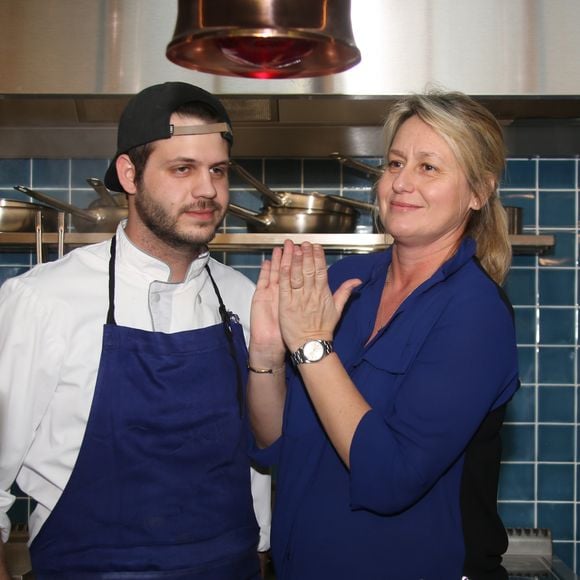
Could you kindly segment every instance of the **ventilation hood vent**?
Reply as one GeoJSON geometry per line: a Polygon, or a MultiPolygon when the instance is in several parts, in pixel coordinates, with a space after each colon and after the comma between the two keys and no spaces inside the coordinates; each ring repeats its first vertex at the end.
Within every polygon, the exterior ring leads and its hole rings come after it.
{"type": "Polygon", "coordinates": [[[187,70],[170,62],[164,54],[174,32],[177,14],[177,0],[30,0],[0,3],[0,156],[109,156],[114,149],[116,121],[129,97],[148,85],[169,80],[189,81],[221,96],[230,111],[236,134],[235,156],[323,156],[337,150],[347,155],[381,155],[380,125],[390,104],[397,96],[432,86],[464,91],[483,101],[505,125],[513,150],[527,154],[532,134],[541,136],[538,141],[555,143],[548,153],[579,152],[580,94],[580,3],[576,0],[485,0],[351,0],[351,18],[354,38],[361,53],[361,62],[345,72],[320,77],[271,80],[237,78],[187,70]],[[554,129],[561,128],[566,134],[556,139],[554,129]]]}

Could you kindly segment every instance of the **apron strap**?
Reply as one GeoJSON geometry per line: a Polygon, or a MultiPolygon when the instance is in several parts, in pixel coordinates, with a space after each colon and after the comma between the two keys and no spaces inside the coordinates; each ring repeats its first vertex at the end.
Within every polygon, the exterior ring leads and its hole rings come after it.
{"type": "Polygon", "coordinates": [[[220,316],[228,344],[228,348],[235,364],[236,370],[236,391],[240,414],[240,417],[244,415],[243,393],[241,372],[239,362],[236,355],[236,351],[234,343],[233,333],[230,324],[231,315],[227,310],[223,301],[217,285],[212,275],[208,263],[205,266],[219,303],[219,310],[220,316]]]}
{"type": "MultiPolygon", "coordinates": [[[[230,324],[230,314],[227,310],[223,301],[217,285],[212,275],[208,263],[205,267],[208,274],[219,303],[219,313],[228,344],[228,349],[234,361],[236,370],[236,392],[240,414],[242,417],[244,413],[242,378],[239,362],[236,355],[233,334],[230,324]]],[[[107,324],[116,325],[114,313],[115,281],[116,241],[116,235],[111,238],[109,269],[109,304],[107,316],[107,324]]]]}
{"type": "Polygon", "coordinates": [[[114,235],[111,241],[109,267],[109,304],[107,316],[107,324],[116,325],[114,314],[114,306],[115,284],[115,272],[116,250],[116,235],[114,235]]]}

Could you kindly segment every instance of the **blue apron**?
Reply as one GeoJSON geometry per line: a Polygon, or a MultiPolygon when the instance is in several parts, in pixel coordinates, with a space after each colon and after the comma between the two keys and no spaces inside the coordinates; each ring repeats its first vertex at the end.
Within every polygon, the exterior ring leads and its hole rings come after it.
{"type": "Polygon", "coordinates": [[[31,545],[32,565],[36,580],[128,580],[139,579],[190,580],[246,580],[260,578],[257,554],[258,532],[250,489],[250,467],[245,448],[242,386],[245,382],[247,353],[242,329],[235,315],[227,312],[208,267],[206,267],[220,304],[221,324],[201,329],[167,334],[117,326],[114,319],[115,241],[113,237],[109,270],[109,312],[103,335],[103,346],[91,410],[77,462],[59,501],[31,545]]]}

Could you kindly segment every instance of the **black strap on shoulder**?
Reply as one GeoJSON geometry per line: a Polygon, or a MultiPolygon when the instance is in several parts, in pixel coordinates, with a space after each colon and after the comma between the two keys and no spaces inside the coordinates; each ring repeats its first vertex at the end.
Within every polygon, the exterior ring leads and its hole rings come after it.
{"type": "Polygon", "coordinates": [[[236,355],[233,333],[230,324],[230,315],[226,309],[217,285],[212,275],[208,263],[205,267],[219,302],[219,310],[220,316],[228,344],[228,349],[235,365],[236,371],[236,393],[241,417],[244,413],[242,378],[239,361],[236,355]]]}
{"type": "Polygon", "coordinates": [[[116,325],[114,314],[115,283],[115,273],[116,251],[116,236],[112,237],[110,250],[109,271],[109,304],[107,318],[107,324],[116,325]]]}

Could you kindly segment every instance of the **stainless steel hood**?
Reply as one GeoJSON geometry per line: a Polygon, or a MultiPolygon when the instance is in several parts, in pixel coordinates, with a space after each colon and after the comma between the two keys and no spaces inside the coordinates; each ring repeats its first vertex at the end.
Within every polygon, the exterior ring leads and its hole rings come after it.
{"type": "Polygon", "coordinates": [[[128,97],[148,85],[169,80],[187,80],[222,96],[231,112],[236,136],[236,156],[323,156],[337,150],[349,155],[381,155],[380,123],[394,97],[431,86],[464,91],[484,101],[505,124],[512,152],[525,153],[536,134],[545,147],[547,132],[563,131],[551,151],[535,153],[578,153],[580,108],[580,2],[573,0],[351,0],[354,37],[362,54],[362,62],[345,73],[310,79],[282,80],[257,80],[208,75],[179,67],[166,60],[165,49],[173,34],[177,12],[177,0],[0,0],[0,156],[109,156],[114,149],[116,121],[128,97]]]}

